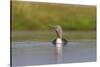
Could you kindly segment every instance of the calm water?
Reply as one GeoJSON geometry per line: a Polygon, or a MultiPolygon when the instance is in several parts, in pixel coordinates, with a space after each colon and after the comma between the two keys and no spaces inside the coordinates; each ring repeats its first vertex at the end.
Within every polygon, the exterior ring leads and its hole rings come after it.
{"type": "Polygon", "coordinates": [[[52,42],[32,42],[28,41],[24,42],[13,42],[12,45],[12,63],[13,67],[18,66],[32,66],[36,65],[51,64],[56,64],[67,63],[71,63],[86,62],[92,62],[96,61],[96,41],[92,40],[86,40],[82,41],[69,41],[67,45],[68,46],[66,46],[62,48],[58,48],[58,49],[54,46],[50,43],[52,42]]]}

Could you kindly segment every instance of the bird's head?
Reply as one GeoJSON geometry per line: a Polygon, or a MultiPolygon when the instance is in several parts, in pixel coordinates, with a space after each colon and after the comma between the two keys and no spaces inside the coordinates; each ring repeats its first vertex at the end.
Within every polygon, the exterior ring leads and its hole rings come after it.
{"type": "Polygon", "coordinates": [[[60,25],[49,25],[49,27],[53,29],[57,34],[57,38],[58,37],[62,38],[62,29],[60,25]]]}
{"type": "Polygon", "coordinates": [[[61,28],[61,26],[59,25],[49,25],[50,28],[55,31],[59,31],[57,30],[61,28]]]}

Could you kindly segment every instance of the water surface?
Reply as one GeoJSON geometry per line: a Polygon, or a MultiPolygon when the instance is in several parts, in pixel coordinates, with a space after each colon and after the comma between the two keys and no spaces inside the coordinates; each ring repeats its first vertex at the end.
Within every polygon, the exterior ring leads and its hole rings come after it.
{"type": "Polygon", "coordinates": [[[58,49],[54,46],[53,46],[51,42],[34,42],[30,41],[20,42],[12,42],[12,63],[13,67],[16,66],[32,66],[36,65],[51,64],[55,64],[68,63],[72,63],[87,62],[95,62],[96,60],[96,41],[94,40],[83,40],[81,41],[69,41],[66,47],[65,45],[63,48],[58,48],[58,49]]]}

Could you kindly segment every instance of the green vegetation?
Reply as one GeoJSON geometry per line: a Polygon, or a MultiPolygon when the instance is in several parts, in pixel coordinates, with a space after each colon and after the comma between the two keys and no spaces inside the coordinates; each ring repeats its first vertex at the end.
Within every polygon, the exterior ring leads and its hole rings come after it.
{"type": "Polygon", "coordinates": [[[24,41],[28,40],[37,41],[49,41],[55,38],[55,34],[51,31],[50,30],[48,26],[49,25],[61,25],[64,30],[64,32],[63,37],[68,40],[73,40],[90,39],[96,39],[96,31],[95,33],[96,29],[96,6],[87,6],[79,5],[63,4],[59,4],[47,3],[31,2],[26,2],[22,1],[24,2],[18,1],[12,1],[12,40],[15,41],[24,41]]]}
{"type": "MultiPolygon", "coordinates": [[[[50,31],[13,31],[12,36],[12,40],[15,41],[51,41],[57,37],[55,35],[54,32],[50,31]]],[[[63,39],[64,38],[68,40],[95,40],[96,39],[96,35],[95,31],[65,31],[63,35],[63,39]]]]}
{"type": "Polygon", "coordinates": [[[12,1],[12,30],[18,30],[16,31],[23,30],[46,30],[50,29],[48,27],[48,25],[58,25],[58,24],[62,26],[64,30],[95,30],[96,28],[96,6],[88,6],[76,5],[62,4],[58,4],[44,3],[30,2],[12,1]]]}

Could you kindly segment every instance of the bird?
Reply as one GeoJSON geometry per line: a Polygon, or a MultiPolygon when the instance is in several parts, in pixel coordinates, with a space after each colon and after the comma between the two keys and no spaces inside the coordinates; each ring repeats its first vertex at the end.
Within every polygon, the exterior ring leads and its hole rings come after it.
{"type": "Polygon", "coordinates": [[[68,44],[67,43],[68,41],[66,39],[62,37],[63,33],[62,27],[59,25],[50,25],[50,27],[52,27],[56,34],[56,38],[52,41],[52,44],[58,47],[64,46],[68,44]]]}

